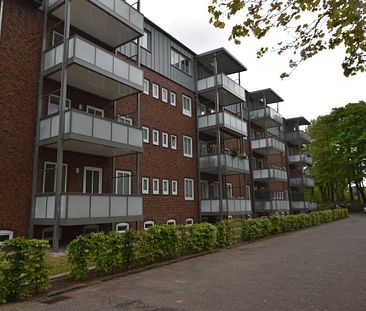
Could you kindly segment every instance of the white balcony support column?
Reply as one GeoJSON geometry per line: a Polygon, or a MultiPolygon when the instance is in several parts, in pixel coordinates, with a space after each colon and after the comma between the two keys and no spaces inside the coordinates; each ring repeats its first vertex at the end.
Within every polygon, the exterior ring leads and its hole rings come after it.
{"type": "Polygon", "coordinates": [[[69,48],[70,26],[70,21],[71,11],[70,0],[65,0],[64,23],[64,33],[63,56],[61,74],[60,105],[59,103],[59,131],[57,147],[56,181],[55,204],[54,218],[53,229],[53,248],[56,252],[59,247],[59,233],[60,229],[61,207],[61,195],[63,183],[62,182],[63,160],[63,144],[65,125],[64,118],[65,120],[65,112],[67,93],[67,76],[68,58],[69,48]]]}
{"type": "Polygon", "coordinates": [[[40,66],[38,86],[37,114],[37,123],[35,132],[34,145],[33,165],[32,182],[32,193],[31,212],[29,225],[28,236],[31,240],[33,238],[34,232],[35,203],[37,190],[38,178],[39,144],[40,120],[42,116],[43,94],[43,72],[45,55],[44,55],[47,45],[47,30],[48,10],[48,6],[44,0],[43,5],[43,9],[44,13],[43,18],[42,43],[41,52],[40,66]]]}
{"type": "MultiPolygon", "coordinates": [[[[218,86],[218,70],[217,57],[217,53],[215,53],[213,59],[214,64],[215,97],[216,122],[216,136],[217,154],[221,155],[221,137],[219,122],[219,114],[220,100],[218,86]]],[[[218,171],[219,193],[219,209],[220,221],[224,220],[223,219],[223,206],[222,202],[223,198],[222,179],[221,157],[219,156],[218,157],[218,171]]]]}

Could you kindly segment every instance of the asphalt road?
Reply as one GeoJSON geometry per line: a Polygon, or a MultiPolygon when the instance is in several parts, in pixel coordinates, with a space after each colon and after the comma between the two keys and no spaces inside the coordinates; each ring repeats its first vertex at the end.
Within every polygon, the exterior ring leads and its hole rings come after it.
{"type": "Polygon", "coordinates": [[[123,277],[63,294],[59,301],[49,304],[34,302],[5,306],[4,310],[119,310],[128,311],[137,310],[160,311],[187,310],[282,310],[348,310],[357,311],[366,310],[366,215],[357,215],[348,219],[269,239],[203,256],[136,274],[123,277]]]}

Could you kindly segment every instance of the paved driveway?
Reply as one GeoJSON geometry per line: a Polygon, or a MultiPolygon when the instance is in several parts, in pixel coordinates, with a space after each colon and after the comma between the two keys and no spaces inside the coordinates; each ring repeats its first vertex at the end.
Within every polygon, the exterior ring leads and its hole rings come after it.
{"type": "Polygon", "coordinates": [[[226,250],[106,282],[64,294],[64,300],[50,304],[46,304],[37,302],[6,306],[5,310],[122,310],[126,311],[133,310],[163,311],[174,310],[309,310],[346,310],[359,311],[366,310],[366,215],[357,215],[347,219],[294,233],[226,250]]]}

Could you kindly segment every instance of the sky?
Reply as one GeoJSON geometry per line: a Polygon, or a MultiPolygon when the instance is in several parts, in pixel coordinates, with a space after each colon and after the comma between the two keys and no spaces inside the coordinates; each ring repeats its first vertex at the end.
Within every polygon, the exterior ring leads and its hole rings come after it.
{"type": "MultiPolygon", "coordinates": [[[[223,30],[214,28],[209,22],[210,17],[207,11],[210,0],[141,0],[141,10],[144,15],[185,45],[198,54],[223,46],[249,69],[241,75],[241,85],[249,91],[253,91],[266,88],[271,88],[285,100],[279,105],[280,113],[286,118],[303,116],[309,120],[314,119],[318,116],[330,113],[332,108],[344,106],[348,103],[366,99],[366,72],[349,78],[344,77],[341,66],[344,56],[343,48],[323,52],[301,64],[288,79],[280,80],[280,74],[288,70],[288,62],[292,55],[287,54],[281,55],[272,52],[260,59],[256,59],[256,53],[260,47],[268,45],[268,39],[259,40],[252,38],[245,39],[240,46],[228,40],[230,33],[230,27],[223,30]]],[[[282,33],[277,32],[272,35],[285,41],[282,33]]]]}

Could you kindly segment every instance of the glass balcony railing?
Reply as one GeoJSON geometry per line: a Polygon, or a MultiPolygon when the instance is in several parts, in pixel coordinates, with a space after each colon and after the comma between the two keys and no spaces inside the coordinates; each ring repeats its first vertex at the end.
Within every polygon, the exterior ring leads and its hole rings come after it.
{"type": "Polygon", "coordinates": [[[248,159],[243,159],[227,154],[223,154],[219,155],[213,155],[201,156],[199,160],[200,169],[202,172],[209,171],[214,171],[218,170],[219,166],[219,157],[220,159],[220,165],[224,173],[236,172],[249,173],[249,163],[248,159]]]}
{"type": "Polygon", "coordinates": [[[283,119],[282,115],[273,109],[269,107],[265,107],[267,108],[263,108],[250,111],[250,119],[253,123],[257,124],[258,122],[258,125],[263,127],[265,126],[262,126],[266,123],[266,127],[274,127],[277,125],[283,125],[283,119]],[[266,122],[266,118],[268,122],[267,123],[266,122]]]}
{"type": "MultiPolygon", "coordinates": [[[[70,39],[68,57],[69,64],[68,75],[68,84],[74,87],[105,98],[112,100],[116,99],[139,92],[143,90],[143,71],[139,68],[129,63],[109,52],[86,40],[78,36],[75,36],[70,39]]],[[[63,56],[63,43],[45,52],[45,62],[44,67],[45,75],[52,79],[59,81],[61,78],[59,73],[63,56]]]]}
{"type": "MultiPolygon", "coordinates": [[[[244,198],[232,198],[228,199],[222,199],[222,208],[224,213],[229,213],[230,215],[241,214],[241,215],[246,214],[251,214],[251,200],[244,198]]],[[[200,207],[201,213],[206,215],[213,214],[219,214],[220,210],[219,209],[219,199],[202,199],[200,202],[200,207]]]]}
{"type": "MultiPolygon", "coordinates": [[[[240,102],[244,102],[246,100],[245,93],[245,89],[240,85],[231,79],[227,76],[222,73],[217,75],[217,85],[220,97],[220,105],[224,106],[229,105],[235,104],[240,102]]],[[[206,96],[209,100],[214,101],[215,99],[215,76],[209,76],[211,77],[201,79],[197,81],[197,92],[203,96],[206,96]]]]}
{"type": "Polygon", "coordinates": [[[299,154],[295,155],[289,155],[288,159],[290,164],[299,163],[303,163],[308,165],[312,165],[313,163],[313,161],[311,156],[306,154],[299,154]]]}
{"type": "MultiPolygon", "coordinates": [[[[64,193],[61,197],[61,225],[75,225],[96,224],[117,222],[134,221],[141,220],[143,216],[143,200],[142,196],[126,195],[102,194],[64,193]]],[[[49,225],[53,224],[55,205],[55,194],[41,194],[36,196],[35,217],[35,225],[49,225]]]]}
{"type": "MultiPolygon", "coordinates": [[[[242,136],[247,136],[247,122],[232,114],[228,112],[218,112],[219,126],[226,129],[227,129],[238,134],[242,136]]],[[[216,113],[200,116],[198,118],[198,124],[199,130],[203,131],[212,128],[216,126],[216,113]]]]}
{"type": "MultiPolygon", "coordinates": [[[[123,44],[138,38],[144,34],[144,16],[124,0],[84,0],[74,1],[70,1],[71,11],[71,25],[89,35],[110,46],[115,48],[123,44]]],[[[64,21],[64,8],[65,0],[48,0],[48,8],[50,13],[60,19],[64,21]]]]}
{"type": "Polygon", "coordinates": [[[253,179],[256,180],[270,180],[287,181],[287,172],[288,171],[275,168],[270,168],[266,169],[254,169],[253,172],[253,179]]]}
{"type": "Polygon", "coordinates": [[[255,211],[258,212],[272,213],[281,212],[289,212],[290,208],[290,204],[288,200],[256,200],[255,203],[255,211]]]}
{"type": "Polygon", "coordinates": [[[317,203],[314,201],[292,201],[291,203],[293,211],[294,210],[316,210],[317,208],[317,203]]]}
{"type": "MultiPolygon", "coordinates": [[[[65,136],[64,149],[71,151],[98,155],[111,156],[121,155],[133,152],[142,152],[143,148],[142,130],[134,127],[76,110],[67,110],[65,113],[65,136]],[[77,144],[73,143],[77,140],[77,144]]],[[[40,144],[43,145],[53,144],[57,141],[57,137],[59,132],[59,114],[54,114],[40,120],[40,144]]]]}
{"type": "Polygon", "coordinates": [[[287,141],[288,141],[295,144],[309,144],[311,143],[311,139],[309,135],[305,132],[301,130],[298,131],[289,133],[286,133],[286,137],[287,141]]]}
{"type": "Polygon", "coordinates": [[[299,187],[312,187],[312,189],[315,185],[314,178],[306,176],[302,177],[294,178],[290,178],[290,186],[299,187]]]}
{"type": "Polygon", "coordinates": [[[265,150],[269,148],[277,150],[281,153],[285,153],[286,151],[286,147],[284,143],[272,137],[273,138],[266,138],[262,139],[252,140],[251,145],[253,151],[260,153],[266,153],[265,150]],[[263,152],[259,151],[262,150],[263,152]]]}

